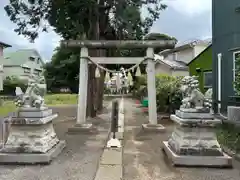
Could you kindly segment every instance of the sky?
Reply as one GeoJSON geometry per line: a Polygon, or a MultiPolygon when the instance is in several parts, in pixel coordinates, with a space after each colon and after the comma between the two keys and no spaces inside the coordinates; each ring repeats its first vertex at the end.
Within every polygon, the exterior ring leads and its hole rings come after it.
{"type": "MultiPolygon", "coordinates": [[[[167,9],[161,12],[160,18],[155,22],[151,29],[151,32],[164,33],[177,38],[179,42],[185,42],[190,40],[199,39],[204,39],[211,38],[212,31],[211,26],[211,0],[163,0],[161,1],[168,5],[167,9]]],[[[13,31],[16,25],[11,22],[5,13],[4,6],[8,4],[9,0],[0,0],[0,41],[7,43],[14,47],[8,50],[13,51],[22,48],[31,48],[35,49],[39,52],[45,62],[50,60],[55,49],[59,44],[61,37],[51,30],[48,31],[48,33],[41,33],[34,43],[30,43],[27,39],[23,37],[18,35],[13,31]]],[[[143,15],[145,13],[143,10],[143,15]]]]}

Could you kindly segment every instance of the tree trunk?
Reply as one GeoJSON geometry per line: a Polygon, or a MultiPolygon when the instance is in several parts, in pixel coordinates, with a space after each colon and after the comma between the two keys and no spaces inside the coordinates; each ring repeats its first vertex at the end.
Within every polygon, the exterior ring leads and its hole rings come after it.
{"type": "Polygon", "coordinates": [[[104,81],[106,72],[104,71],[102,71],[101,74],[101,76],[98,80],[98,99],[97,110],[100,111],[103,109],[103,101],[104,97],[103,99],[104,93],[104,81]]]}
{"type": "MultiPolygon", "coordinates": [[[[89,74],[88,81],[88,86],[87,105],[87,116],[92,117],[96,117],[97,106],[96,105],[97,97],[96,99],[97,91],[96,87],[97,79],[95,78],[95,74],[96,66],[92,64],[90,65],[89,66],[89,71],[88,76],[89,74]]],[[[99,38],[99,22],[98,11],[98,7],[97,7],[92,10],[91,11],[89,15],[90,15],[89,23],[90,27],[88,31],[88,39],[98,40],[99,38]]],[[[91,58],[91,56],[95,56],[98,54],[98,50],[92,49],[94,50],[89,50],[89,54],[91,58]]]]}
{"type": "Polygon", "coordinates": [[[95,117],[96,115],[95,101],[96,94],[95,91],[96,93],[96,88],[95,83],[96,85],[95,70],[96,69],[95,65],[91,64],[90,64],[88,68],[89,68],[88,77],[89,75],[88,81],[88,85],[87,102],[87,117],[95,117]]]}
{"type": "MultiPolygon", "coordinates": [[[[97,116],[96,115],[97,110],[102,110],[103,106],[103,101],[104,81],[104,76],[105,72],[101,72],[101,77],[97,79],[95,78],[95,74],[96,66],[94,65],[90,65],[89,70],[88,90],[87,103],[88,101],[87,108],[87,116],[93,117],[97,116]]],[[[92,18],[90,22],[92,28],[88,31],[90,32],[88,35],[92,36],[87,38],[89,39],[100,40],[100,28],[99,23],[101,14],[99,12],[99,6],[96,6],[91,17],[92,18]]],[[[97,49],[91,51],[90,56],[100,56],[105,55],[106,51],[97,49]]],[[[98,4],[104,5],[105,1],[102,1],[98,0],[98,4]]]]}

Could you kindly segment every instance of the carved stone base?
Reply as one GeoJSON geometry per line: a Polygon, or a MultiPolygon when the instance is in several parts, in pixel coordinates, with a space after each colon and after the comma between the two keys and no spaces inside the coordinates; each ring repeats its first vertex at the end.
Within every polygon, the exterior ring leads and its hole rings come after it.
{"type": "Polygon", "coordinates": [[[144,131],[151,132],[165,132],[165,127],[163,125],[159,124],[154,125],[152,124],[142,124],[142,127],[144,131]]]}
{"type": "Polygon", "coordinates": [[[184,108],[180,107],[180,111],[184,112],[199,113],[209,113],[210,111],[210,109],[201,107],[199,108],[184,108]]]}
{"type": "Polygon", "coordinates": [[[46,117],[52,115],[52,109],[44,108],[40,110],[36,109],[37,108],[26,109],[20,108],[18,112],[18,116],[20,117],[29,118],[33,118],[46,117]]]}
{"type": "Polygon", "coordinates": [[[191,119],[185,118],[187,119],[179,117],[175,115],[171,115],[170,118],[173,121],[177,124],[183,126],[194,127],[198,126],[196,127],[213,127],[220,123],[221,123],[221,121],[216,119],[203,119],[197,118],[193,119],[192,117],[191,119]]]}
{"type": "Polygon", "coordinates": [[[171,119],[176,122],[176,126],[171,136],[167,142],[164,142],[164,149],[168,156],[172,160],[175,165],[200,166],[232,166],[232,158],[226,155],[222,150],[219,144],[213,127],[220,122],[212,119],[184,119],[179,117],[175,115],[171,115],[171,119]]]}
{"type": "Polygon", "coordinates": [[[173,152],[174,152],[178,155],[186,155],[193,156],[191,155],[198,156],[223,156],[223,153],[218,142],[215,134],[214,129],[208,128],[197,128],[199,127],[194,128],[177,126],[174,130],[169,140],[168,139],[168,143],[173,152]]]}
{"type": "MultiPolygon", "coordinates": [[[[8,130],[8,136],[5,144],[2,148],[0,152],[0,163],[9,162],[15,161],[13,158],[19,156],[19,160],[16,160],[16,162],[21,163],[27,163],[26,157],[32,157],[32,163],[37,163],[37,161],[42,162],[48,162],[56,155],[60,153],[65,146],[65,141],[59,141],[55,132],[53,125],[52,120],[57,117],[57,114],[52,114],[52,111],[47,109],[33,109],[26,111],[21,110],[21,116],[13,117],[11,122],[11,126],[8,130]],[[41,157],[43,158],[41,161],[41,157]]],[[[18,116],[20,113],[18,111],[18,116]]]]}
{"type": "Polygon", "coordinates": [[[232,166],[232,158],[226,154],[224,153],[223,152],[223,156],[195,156],[179,155],[174,152],[169,145],[167,141],[163,141],[163,149],[168,157],[175,166],[179,166],[198,167],[221,167],[219,168],[227,167],[231,168],[232,166]]]}
{"type": "Polygon", "coordinates": [[[212,114],[208,113],[204,113],[192,112],[186,112],[179,110],[176,111],[176,116],[184,119],[212,119],[214,118],[212,114]]]}
{"type": "Polygon", "coordinates": [[[65,147],[66,146],[66,142],[64,141],[59,141],[59,143],[57,144],[51,149],[47,152],[43,154],[41,153],[0,153],[0,164],[48,164],[55,158],[60,154],[65,147]]]}
{"type": "Polygon", "coordinates": [[[38,125],[20,125],[22,126],[12,124],[11,126],[8,138],[6,143],[4,147],[1,151],[2,152],[15,153],[45,153],[48,151],[58,143],[59,143],[59,139],[58,139],[54,130],[53,125],[52,123],[46,123],[48,124],[38,125]]]}
{"type": "Polygon", "coordinates": [[[69,134],[73,134],[84,133],[91,133],[93,130],[94,129],[92,124],[90,123],[91,124],[84,123],[86,124],[76,124],[72,127],[69,128],[68,131],[69,134]]]}

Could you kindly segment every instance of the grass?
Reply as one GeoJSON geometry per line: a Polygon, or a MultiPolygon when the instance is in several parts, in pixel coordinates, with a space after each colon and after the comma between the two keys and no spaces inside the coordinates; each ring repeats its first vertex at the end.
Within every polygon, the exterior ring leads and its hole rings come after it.
{"type": "Polygon", "coordinates": [[[9,114],[10,112],[14,112],[16,109],[16,108],[13,102],[11,101],[6,101],[4,102],[3,103],[1,107],[0,105],[0,116],[5,116],[9,114]]]}
{"type": "MultiPolygon", "coordinates": [[[[68,105],[72,105],[77,103],[77,94],[49,94],[45,96],[45,101],[46,105],[51,106],[59,106],[68,105]]],[[[14,112],[17,109],[13,101],[5,101],[1,107],[0,105],[0,116],[5,116],[9,114],[10,112],[14,112]]]]}
{"type": "Polygon", "coordinates": [[[227,123],[223,123],[217,127],[217,136],[218,140],[221,145],[225,146],[231,150],[237,153],[240,153],[240,127],[233,124],[227,123]]]}
{"type": "Polygon", "coordinates": [[[77,104],[78,95],[76,94],[53,94],[49,95],[46,95],[45,98],[45,103],[50,106],[64,105],[68,105],[77,104]]]}

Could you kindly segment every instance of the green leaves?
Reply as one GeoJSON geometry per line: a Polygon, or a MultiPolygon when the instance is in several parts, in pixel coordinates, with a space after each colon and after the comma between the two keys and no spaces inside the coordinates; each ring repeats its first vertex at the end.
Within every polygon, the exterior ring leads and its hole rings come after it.
{"type": "MultiPolygon", "coordinates": [[[[175,40],[177,44],[177,39],[174,37],[169,36],[165,34],[157,33],[151,33],[147,34],[144,38],[144,39],[149,40],[175,40]]],[[[154,50],[154,54],[155,52],[156,54],[165,49],[159,48],[155,48],[154,50]]]]}
{"type": "Polygon", "coordinates": [[[38,37],[38,33],[42,31],[47,31],[47,28],[50,24],[64,39],[76,39],[84,33],[88,33],[88,39],[91,39],[89,32],[94,30],[93,22],[95,23],[99,16],[100,28],[101,26],[100,32],[104,32],[110,27],[114,29],[119,39],[141,39],[146,34],[147,34],[154,21],[160,16],[160,11],[166,8],[166,5],[162,4],[161,0],[123,0],[119,1],[107,0],[100,0],[98,5],[96,0],[66,0],[62,1],[54,0],[30,0],[26,1],[18,0],[10,0],[8,5],[4,7],[11,21],[18,25],[14,32],[25,36],[34,41],[38,37]],[[150,14],[144,19],[141,18],[141,10],[144,5],[150,14]],[[108,18],[110,14],[112,18],[108,18]]]}
{"type": "Polygon", "coordinates": [[[235,61],[235,81],[232,83],[234,83],[234,87],[237,95],[240,95],[240,57],[237,57],[235,61]]]}
{"type": "MultiPolygon", "coordinates": [[[[158,111],[163,112],[167,111],[173,113],[174,113],[177,108],[178,110],[181,104],[182,96],[180,89],[181,78],[173,77],[174,76],[165,75],[161,74],[156,76],[156,91],[157,103],[157,107],[158,111]]],[[[147,80],[146,76],[142,76],[137,78],[137,82],[135,85],[135,89],[137,90],[136,95],[138,98],[147,96],[147,80]]]]}
{"type": "MultiPolygon", "coordinates": [[[[99,0],[99,5],[97,0],[30,0],[26,1],[18,0],[10,0],[8,5],[5,6],[5,10],[11,21],[17,25],[17,27],[14,31],[19,34],[29,38],[29,40],[34,41],[42,31],[46,32],[49,26],[52,26],[56,33],[62,36],[63,39],[79,39],[83,34],[87,34],[87,39],[119,39],[124,40],[128,39],[141,40],[147,34],[154,21],[159,18],[160,12],[166,8],[166,5],[162,4],[162,0],[119,0],[115,1],[111,0],[99,0]],[[143,6],[149,11],[148,15],[143,19],[141,16],[141,11],[143,6]]],[[[79,50],[74,49],[60,48],[52,58],[52,62],[48,64],[46,76],[49,81],[53,85],[64,83],[70,86],[78,87],[77,77],[79,70],[79,50]]],[[[129,50],[123,50],[116,49],[111,50],[113,55],[139,56],[143,56],[145,51],[141,49],[129,50]]],[[[111,65],[111,68],[116,68],[116,66],[111,65]]]]}

